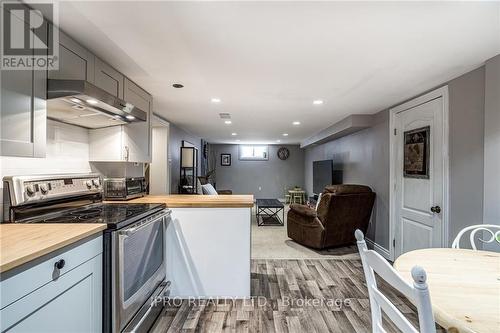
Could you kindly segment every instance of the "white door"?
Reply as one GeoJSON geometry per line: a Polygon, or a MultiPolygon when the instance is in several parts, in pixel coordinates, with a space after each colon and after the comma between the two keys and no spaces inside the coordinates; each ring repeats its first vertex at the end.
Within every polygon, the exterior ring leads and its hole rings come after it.
{"type": "Polygon", "coordinates": [[[393,245],[395,258],[404,253],[417,249],[435,247],[443,247],[446,229],[444,224],[447,169],[446,168],[447,144],[445,127],[447,102],[447,94],[439,93],[448,90],[440,89],[438,93],[434,92],[398,107],[393,110],[393,119],[394,131],[392,160],[394,173],[393,220],[393,230],[394,234],[393,245]]]}
{"type": "Polygon", "coordinates": [[[168,148],[169,128],[168,124],[160,123],[155,119],[152,131],[152,161],[150,165],[150,177],[149,181],[150,187],[150,195],[162,195],[170,193],[170,173],[168,155],[168,148]]]}

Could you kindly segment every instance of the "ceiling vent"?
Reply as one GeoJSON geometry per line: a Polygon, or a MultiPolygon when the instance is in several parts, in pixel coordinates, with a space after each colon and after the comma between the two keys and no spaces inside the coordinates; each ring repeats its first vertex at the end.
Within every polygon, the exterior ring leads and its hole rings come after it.
{"type": "Polygon", "coordinates": [[[223,119],[231,119],[231,115],[228,113],[219,113],[220,118],[223,119]]]}

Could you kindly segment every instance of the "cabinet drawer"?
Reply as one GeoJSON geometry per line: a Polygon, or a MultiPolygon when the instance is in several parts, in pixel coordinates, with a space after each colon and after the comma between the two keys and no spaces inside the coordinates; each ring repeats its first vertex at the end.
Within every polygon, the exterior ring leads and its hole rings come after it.
{"type": "Polygon", "coordinates": [[[5,332],[62,332],[101,332],[102,328],[102,253],[87,261],[51,282],[46,284],[8,306],[0,311],[0,331],[5,332]]]}
{"type": "Polygon", "coordinates": [[[15,270],[3,274],[0,285],[2,296],[0,301],[0,305],[2,310],[14,302],[43,286],[60,278],[83,263],[95,257],[103,252],[102,237],[101,235],[82,244],[78,242],[77,245],[70,245],[70,248],[66,247],[37,260],[34,265],[21,271],[15,270]],[[59,270],[59,276],[56,275],[57,271],[53,265],[62,258],[66,263],[63,268],[59,270]]]}
{"type": "Polygon", "coordinates": [[[98,58],[95,58],[95,75],[94,77],[95,81],[95,85],[113,95],[119,98],[123,99],[124,76],[113,68],[98,58]]]}

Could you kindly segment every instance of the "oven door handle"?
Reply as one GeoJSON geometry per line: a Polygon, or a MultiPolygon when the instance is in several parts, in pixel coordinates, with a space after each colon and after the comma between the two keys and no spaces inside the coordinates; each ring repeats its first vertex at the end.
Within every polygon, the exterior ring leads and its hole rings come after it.
{"type": "Polygon", "coordinates": [[[119,234],[126,237],[130,236],[142,229],[160,220],[164,219],[170,215],[170,210],[166,209],[163,210],[163,211],[156,216],[152,218],[148,221],[144,223],[139,224],[129,228],[122,230],[119,231],[119,234]]]}

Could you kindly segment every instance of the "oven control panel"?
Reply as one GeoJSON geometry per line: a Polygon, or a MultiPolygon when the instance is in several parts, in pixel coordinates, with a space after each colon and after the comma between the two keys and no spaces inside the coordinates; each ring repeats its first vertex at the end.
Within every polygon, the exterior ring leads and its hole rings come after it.
{"type": "Polygon", "coordinates": [[[51,179],[35,180],[23,182],[24,195],[24,200],[28,201],[39,200],[68,195],[72,195],[82,193],[98,192],[102,191],[102,186],[100,176],[92,176],[94,177],[73,178],[51,179]]]}
{"type": "Polygon", "coordinates": [[[38,175],[18,176],[7,176],[3,178],[4,188],[4,192],[7,196],[4,195],[4,202],[6,202],[11,206],[18,206],[28,203],[32,204],[40,201],[70,197],[91,194],[102,194],[103,189],[101,177],[98,173],[85,173],[81,174],[38,175]]]}

